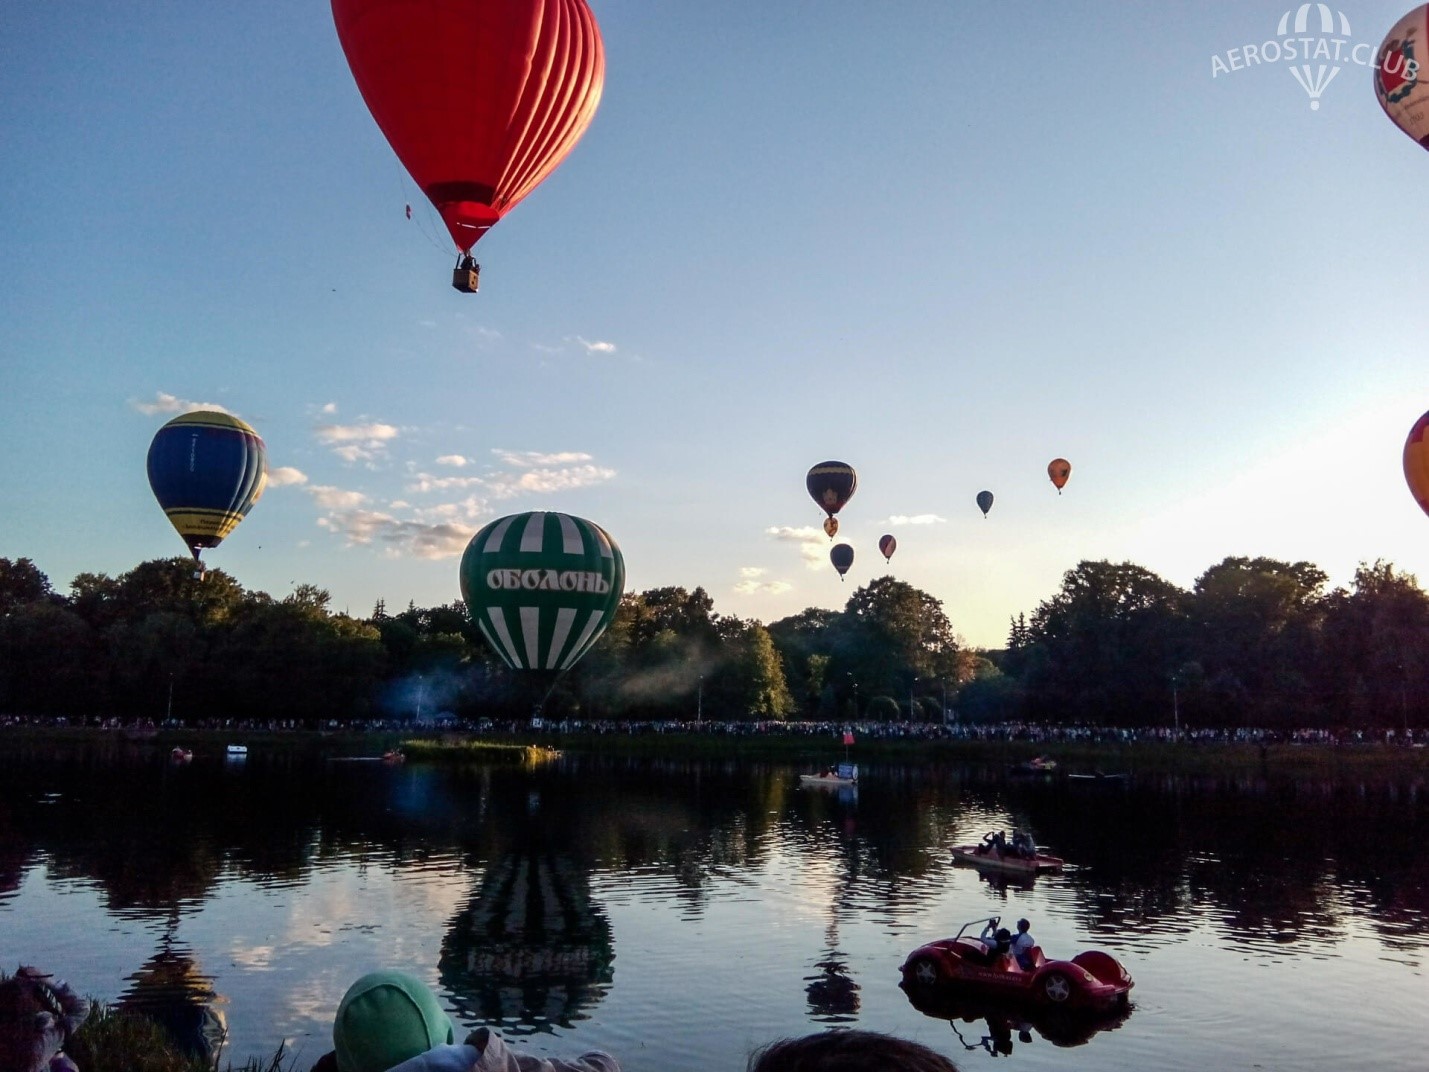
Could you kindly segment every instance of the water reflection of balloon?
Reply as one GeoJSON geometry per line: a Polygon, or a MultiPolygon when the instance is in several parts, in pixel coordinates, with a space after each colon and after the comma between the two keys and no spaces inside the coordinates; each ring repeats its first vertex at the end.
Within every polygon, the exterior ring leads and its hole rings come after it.
{"type": "Polygon", "coordinates": [[[836,536],[839,528],[839,523],[837,518],[831,516],[826,518],[823,524],[823,529],[827,536],[832,539],[836,536]]]}
{"type": "Polygon", "coordinates": [[[850,544],[837,544],[830,550],[830,560],[842,579],[854,561],[854,550],[850,544]]]}
{"type": "MultiPolygon", "coordinates": [[[[480,238],[557,168],[590,124],[602,95],[605,63],[601,35],[586,0],[331,0],[337,34],[362,97],[398,159],[439,212],[457,248],[465,255],[480,238]]],[[[475,291],[475,278],[459,289],[475,291]]]]}
{"type": "Polygon", "coordinates": [[[1405,444],[1403,455],[1403,466],[1406,480],[1414,497],[1422,509],[1429,515],[1429,412],[1425,412],[1412,427],[1405,444]]]}
{"type": "Polygon", "coordinates": [[[1048,464],[1047,471],[1050,479],[1060,494],[1071,473],[1071,465],[1066,459],[1056,458],[1048,464]]]}
{"type": "Polygon", "coordinates": [[[613,618],[623,592],[625,573],[623,556],[615,542],[599,525],[564,513],[536,511],[502,517],[482,528],[469,542],[460,564],[460,587],[468,612],[495,653],[513,670],[565,671],[592,647],[613,618]]]}
{"type": "Polygon", "coordinates": [[[845,463],[837,461],[825,461],[811,467],[806,476],[806,487],[811,497],[832,519],[852,497],[856,489],[857,479],[854,469],[845,463]]]}
{"type": "Polygon", "coordinates": [[[886,561],[890,561],[892,555],[895,551],[897,546],[897,542],[894,536],[890,534],[885,534],[880,538],[878,546],[886,561]]]}
{"type": "Polygon", "coordinates": [[[266,447],[252,427],[226,412],[197,411],[178,416],[160,428],[152,440],[147,457],[147,472],[153,494],[197,562],[202,549],[216,547],[244,519],[261,496],[267,481],[266,447]]]}
{"type": "Polygon", "coordinates": [[[986,490],[979,492],[976,498],[976,502],[986,518],[992,506],[994,499],[993,493],[986,490]]]}
{"type": "Polygon", "coordinates": [[[1429,59],[1429,4],[1418,6],[1401,18],[1389,31],[1380,46],[1374,66],[1374,86],[1377,98],[1386,115],[1399,128],[1423,147],[1429,148],[1429,84],[1418,77],[1419,70],[1429,59]]]}

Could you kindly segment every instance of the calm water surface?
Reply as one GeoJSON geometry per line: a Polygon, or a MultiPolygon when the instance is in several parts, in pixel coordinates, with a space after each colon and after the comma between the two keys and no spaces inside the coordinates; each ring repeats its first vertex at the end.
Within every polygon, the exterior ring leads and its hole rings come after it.
{"type": "Polygon", "coordinates": [[[350,981],[376,967],[399,967],[428,979],[460,1024],[495,1026],[518,1046],[557,1055],[607,1048],[629,1072],[742,1072],[750,1049],[775,1038],[846,1024],[901,1034],[938,1048],[966,1070],[997,1061],[1031,1069],[1422,1069],[1428,1066],[1429,794],[1417,787],[1149,783],[1110,792],[1055,782],[1024,784],[950,767],[868,766],[857,794],[799,789],[796,769],[759,764],[567,758],[543,768],[399,766],[257,751],[240,763],[212,753],[175,767],[158,747],[0,749],[0,967],[31,962],[64,976],[84,994],[148,1008],[197,1045],[226,1031],[225,1061],[267,1056],[285,1040],[304,1070],[330,1047],[331,1015],[350,981]],[[1137,981],[1129,1017],[1084,1029],[1037,1021],[1009,1027],[995,1009],[917,1010],[898,987],[898,966],[911,948],[989,914],[1030,918],[1035,938],[1054,957],[1100,946],[1123,960],[1137,981]],[[997,884],[950,863],[949,848],[1020,825],[1072,866],[1027,886],[997,884]]]}

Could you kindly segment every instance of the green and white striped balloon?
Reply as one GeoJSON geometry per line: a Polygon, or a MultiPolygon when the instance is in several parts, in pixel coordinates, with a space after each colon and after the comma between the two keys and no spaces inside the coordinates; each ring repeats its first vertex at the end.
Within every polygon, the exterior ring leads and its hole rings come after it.
{"type": "Polygon", "coordinates": [[[512,669],[564,671],[575,664],[602,634],[614,616],[623,592],[626,571],[619,545],[599,526],[589,521],[559,512],[536,511],[502,517],[482,528],[467,545],[460,567],[460,588],[469,613],[496,654],[512,669]]]}

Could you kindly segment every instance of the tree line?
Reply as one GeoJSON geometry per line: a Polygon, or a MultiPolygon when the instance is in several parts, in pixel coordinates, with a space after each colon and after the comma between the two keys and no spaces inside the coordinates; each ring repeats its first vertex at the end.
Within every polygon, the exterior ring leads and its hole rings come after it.
{"type": "Polygon", "coordinates": [[[0,559],[0,714],[162,720],[257,718],[299,721],[426,717],[526,717],[540,703],[546,716],[606,720],[1016,720],[1122,725],[1394,728],[1429,725],[1429,600],[1414,577],[1386,563],[1361,564],[1350,586],[1330,590],[1325,573],[1310,563],[1230,557],[1205,571],[1187,591],[1130,562],[1083,561],[1065,574],[1058,592],[1011,622],[1005,649],[975,651],[959,638],[938,599],[900,580],[883,576],[854,591],[842,610],[812,608],[769,624],[718,613],[704,588],[663,587],[625,595],[606,633],[578,665],[555,682],[509,671],[491,652],[460,602],[390,614],[381,600],[367,619],[331,612],[329,592],[305,583],[281,600],[243,587],[220,569],[197,578],[188,558],[152,560],[118,576],[80,573],[62,596],[30,559],[0,559]]]}

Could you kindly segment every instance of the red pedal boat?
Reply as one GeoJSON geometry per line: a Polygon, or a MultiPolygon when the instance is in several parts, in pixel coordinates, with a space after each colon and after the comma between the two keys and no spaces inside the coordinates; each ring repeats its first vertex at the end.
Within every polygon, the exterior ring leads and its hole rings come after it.
{"type": "MultiPolygon", "coordinates": [[[[1081,952],[1070,960],[1048,960],[1037,946],[1031,950],[1032,967],[1024,970],[1010,953],[997,953],[995,947],[969,932],[986,921],[978,920],[964,924],[954,937],[933,941],[914,950],[900,968],[904,990],[924,993],[961,992],[1005,1000],[1025,1001],[1038,1006],[1101,1012],[1113,1011],[1128,1004],[1133,981],[1129,973],[1112,955],[1096,950],[1081,952]]],[[[995,917],[986,922],[995,930],[1000,920],[995,917]]]]}

